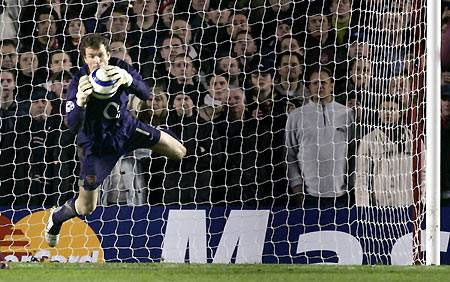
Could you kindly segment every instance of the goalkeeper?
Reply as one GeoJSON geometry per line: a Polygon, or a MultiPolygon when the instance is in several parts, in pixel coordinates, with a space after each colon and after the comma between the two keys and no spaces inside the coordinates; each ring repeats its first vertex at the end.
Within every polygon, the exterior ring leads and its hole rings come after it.
{"type": "Polygon", "coordinates": [[[98,187],[109,174],[120,157],[138,148],[148,148],[171,159],[179,160],[185,156],[186,149],[170,131],[162,131],[134,119],[126,108],[128,100],[128,94],[132,93],[146,101],[150,95],[150,89],[138,72],[125,62],[116,58],[110,58],[110,48],[108,39],[98,34],[89,34],[83,38],[80,44],[80,52],[86,64],[75,74],[68,87],[66,107],[69,128],[77,133],[77,142],[81,164],[78,196],[67,201],[63,206],[52,208],[45,230],[45,238],[49,246],[53,247],[57,245],[62,224],[66,221],[77,216],[87,216],[95,210],[98,196],[98,187]],[[97,68],[105,68],[109,78],[120,86],[117,91],[112,97],[105,99],[99,99],[92,95],[93,87],[87,76],[97,68]]]}

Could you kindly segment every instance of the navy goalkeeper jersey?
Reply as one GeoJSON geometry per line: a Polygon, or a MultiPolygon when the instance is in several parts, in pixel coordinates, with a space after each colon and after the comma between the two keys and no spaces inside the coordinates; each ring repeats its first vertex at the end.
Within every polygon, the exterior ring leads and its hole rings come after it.
{"type": "Polygon", "coordinates": [[[134,68],[124,61],[117,58],[110,58],[109,65],[117,66],[128,71],[133,78],[133,83],[128,89],[125,85],[121,86],[113,97],[106,99],[98,99],[91,95],[86,107],[81,107],[76,104],[76,97],[80,77],[90,73],[87,63],[75,74],[68,87],[66,109],[69,128],[77,134],[77,144],[87,150],[92,154],[97,155],[112,153],[122,153],[127,149],[122,147],[135,131],[137,122],[131,115],[127,108],[128,96],[131,93],[143,100],[148,100],[150,95],[150,89],[146,82],[144,82],[141,76],[134,68]]]}

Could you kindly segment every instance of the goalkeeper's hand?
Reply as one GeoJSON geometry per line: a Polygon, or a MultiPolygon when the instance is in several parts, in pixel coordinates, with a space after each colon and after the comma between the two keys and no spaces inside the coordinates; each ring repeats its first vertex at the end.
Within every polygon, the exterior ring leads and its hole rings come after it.
{"type": "Polygon", "coordinates": [[[108,76],[112,81],[117,80],[116,85],[115,83],[116,86],[125,85],[128,87],[130,87],[133,81],[133,78],[126,70],[121,68],[117,66],[112,66],[108,65],[105,69],[108,76]]]}
{"type": "Polygon", "coordinates": [[[80,78],[78,86],[78,91],[76,95],[77,100],[76,101],[77,105],[81,107],[85,107],[93,91],[93,88],[91,84],[87,75],[85,75],[80,78]]]}

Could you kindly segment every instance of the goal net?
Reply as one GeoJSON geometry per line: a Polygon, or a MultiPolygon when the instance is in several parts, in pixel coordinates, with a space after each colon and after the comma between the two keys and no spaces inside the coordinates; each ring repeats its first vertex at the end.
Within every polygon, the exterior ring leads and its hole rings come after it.
{"type": "MultiPolygon", "coordinates": [[[[424,179],[424,115],[425,1],[344,0],[288,1],[283,0],[251,1],[201,0],[181,1],[165,0],[101,1],[5,1],[0,15],[1,63],[0,233],[1,251],[11,261],[110,262],[291,263],[388,264],[423,263],[424,179]],[[68,129],[65,96],[71,78],[84,64],[79,48],[81,38],[88,33],[101,33],[110,39],[110,55],[125,61],[136,69],[151,89],[150,100],[144,102],[130,90],[128,108],[133,118],[148,124],[168,129],[177,135],[187,149],[187,156],[180,161],[171,160],[143,148],[123,156],[99,188],[98,207],[92,215],[64,223],[60,243],[56,248],[50,248],[42,237],[50,206],[61,205],[77,194],[80,168],[76,134],[68,129]]],[[[106,109],[101,119],[114,119],[106,109]]]]}

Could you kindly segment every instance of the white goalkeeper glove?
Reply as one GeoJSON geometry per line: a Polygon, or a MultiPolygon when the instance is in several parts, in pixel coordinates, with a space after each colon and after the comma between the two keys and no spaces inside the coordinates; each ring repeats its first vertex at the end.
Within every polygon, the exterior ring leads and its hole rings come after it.
{"type": "Polygon", "coordinates": [[[105,69],[107,74],[111,81],[116,80],[117,80],[116,85],[120,86],[125,84],[128,87],[130,87],[133,81],[133,77],[124,69],[121,68],[117,66],[111,66],[109,65],[105,67],[105,69]]]}
{"type": "Polygon", "coordinates": [[[77,100],[76,101],[77,105],[81,107],[85,107],[93,91],[93,87],[91,84],[87,75],[85,75],[80,78],[78,86],[78,91],[76,95],[77,100]]]}

